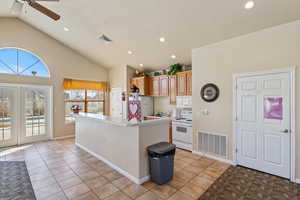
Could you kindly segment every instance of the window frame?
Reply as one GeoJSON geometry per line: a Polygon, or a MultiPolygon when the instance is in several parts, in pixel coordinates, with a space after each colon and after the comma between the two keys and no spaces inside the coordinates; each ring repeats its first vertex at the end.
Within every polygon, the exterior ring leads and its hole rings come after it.
{"type": "MultiPolygon", "coordinates": [[[[96,90],[81,90],[84,91],[84,99],[80,100],[68,100],[64,99],[64,103],[66,106],[66,103],[84,103],[84,107],[83,109],[84,111],[82,112],[86,113],[90,113],[88,111],[88,103],[91,102],[96,102],[103,103],[103,116],[105,113],[105,97],[106,93],[104,91],[96,90]],[[103,92],[103,99],[88,99],[88,94],[87,96],[88,91],[96,91],[103,92]]],[[[67,115],[65,112],[65,122],[70,123],[74,122],[74,120],[67,121],[66,119],[67,115]]],[[[75,91],[73,90],[63,90],[66,91],[75,91]]],[[[100,114],[99,112],[98,114],[100,114]]]]}
{"type": "Polygon", "coordinates": [[[8,73],[0,72],[0,75],[4,75],[18,77],[27,77],[43,79],[49,79],[47,80],[51,79],[51,74],[49,68],[41,57],[34,53],[28,50],[17,47],[13,47],[9,46],[7,47],[1,47],[0,50],[9,49],[11,49],[19,51],[23,51],[34,56],[38,59],[40,63],[42,63],[46,70],[47,70],[48,74],[48,76],[36,76],[24,74],[12,73],[8,73]]]}

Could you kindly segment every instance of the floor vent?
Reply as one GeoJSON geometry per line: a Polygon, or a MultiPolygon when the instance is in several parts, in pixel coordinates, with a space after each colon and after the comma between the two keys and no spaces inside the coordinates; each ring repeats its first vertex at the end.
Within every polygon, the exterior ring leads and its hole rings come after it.
{"type": "Polygon", "coordinates": [[[227,136],[208,133],[199,132],[199,150],[200,152],[205,154],[206,153],[224,157],[227,158],[227,136]]]}

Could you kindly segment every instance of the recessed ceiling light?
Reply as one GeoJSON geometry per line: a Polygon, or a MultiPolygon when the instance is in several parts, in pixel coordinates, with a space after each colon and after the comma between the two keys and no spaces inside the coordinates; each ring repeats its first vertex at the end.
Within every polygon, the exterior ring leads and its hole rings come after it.
{"type": "Polygon", "coordinates": [[[140,63],[140,67],[143,67],[145,65],[141,64],[140,63]]]}
{"type": "Polygon", "coordinates": [[[171,55],[172,60],[173,59],[176,59],[176,55],[172,54],[174,55],[171,55]]]}
{"type": "Polygon", "coordinates": [[[69,30],[69,28],[65,27],[64,26],[64,31],[68,32],[69,30]]]}
{"type": "Polygon", "coordinates": [[[253,8],[255,4],[254,1],[248,1],[245,5],[245,9],[249,10],[253,8]]]}
{"type": "Polygon", "coordinates": [[[161,37],[160,40],[160,42],[165,42],[165,38],[163,37],[161,37]]]}
{"type": "Polygon", "coordinates": [[[128,51],[128,53],[130,56],[133,52],[132,51],[128,51]]]}

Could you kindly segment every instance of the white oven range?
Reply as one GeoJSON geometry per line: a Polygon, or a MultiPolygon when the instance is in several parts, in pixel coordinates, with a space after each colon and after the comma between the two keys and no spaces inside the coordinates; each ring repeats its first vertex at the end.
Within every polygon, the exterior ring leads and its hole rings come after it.
{"type": "Polygon", "coordinates": [[[181,118],[172,121],[172,127],[173,143],[179,148],[187,150],[192,151],[192,142],[193,138],[192,121],[191,119],[181,118]]]}

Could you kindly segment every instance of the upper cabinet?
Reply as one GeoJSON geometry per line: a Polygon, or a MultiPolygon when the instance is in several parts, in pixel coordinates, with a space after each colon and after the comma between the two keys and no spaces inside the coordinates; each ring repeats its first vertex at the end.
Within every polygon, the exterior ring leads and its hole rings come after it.
{"type": "Polygon", "coordinates": [[[169,77],[169,92],[170,100],[170,104],[176,104],[177,88],[177,77],[176,75],[172,75],[170,76],[169,77]]]}
{"type": "Polygon", "coordinates": [[[186,71],[184,72],[180,72],[176,74],[177,76],[177,85],[178,89],[177,92],[177,96],[191,96],[192,94],[192,71],[186,71]]]}
{"type": "Polygon", "coordinates": [[[160,96],[169,96],[169,77],[167,76],[161,76],[159,77],[160,81],[160,96]]]}
{"type": "Polygon", "coordinates": [[[131,85],[135,85],[136,86],[140,89],[140,94],[142,95],[159,96],[170,96],[170,103],[172,104],[176,104],[176,96],[191,96],[192,94],[192,71],[186,71],[184,72],[180,72],[175,75],[173,75],[169,76],[165,75],[150,77],[144,77],[132,78],[131,81],[131,85]]]}
{"type": "Polygon", "coordinates": [[[150,81],[148,77],[136,77],[138,78],[133,78],[131,79],[131,83],[132,87],[134,85],[139,88],[141,96],[142,95],[150,95],[149,87],[149,83],[150,81]]]}
{"type": "Polygon", "coordinates": [[[150,95],[153,96],[160,96],[160,80],[158,76],[154,77],[150,77],[149,85],[150,91],[150,95]]]}
{"type": "Polygon", "coordinates": [[[192,96],[192,71],[188,71],[187,74],[187,96],[192,96]]]}

